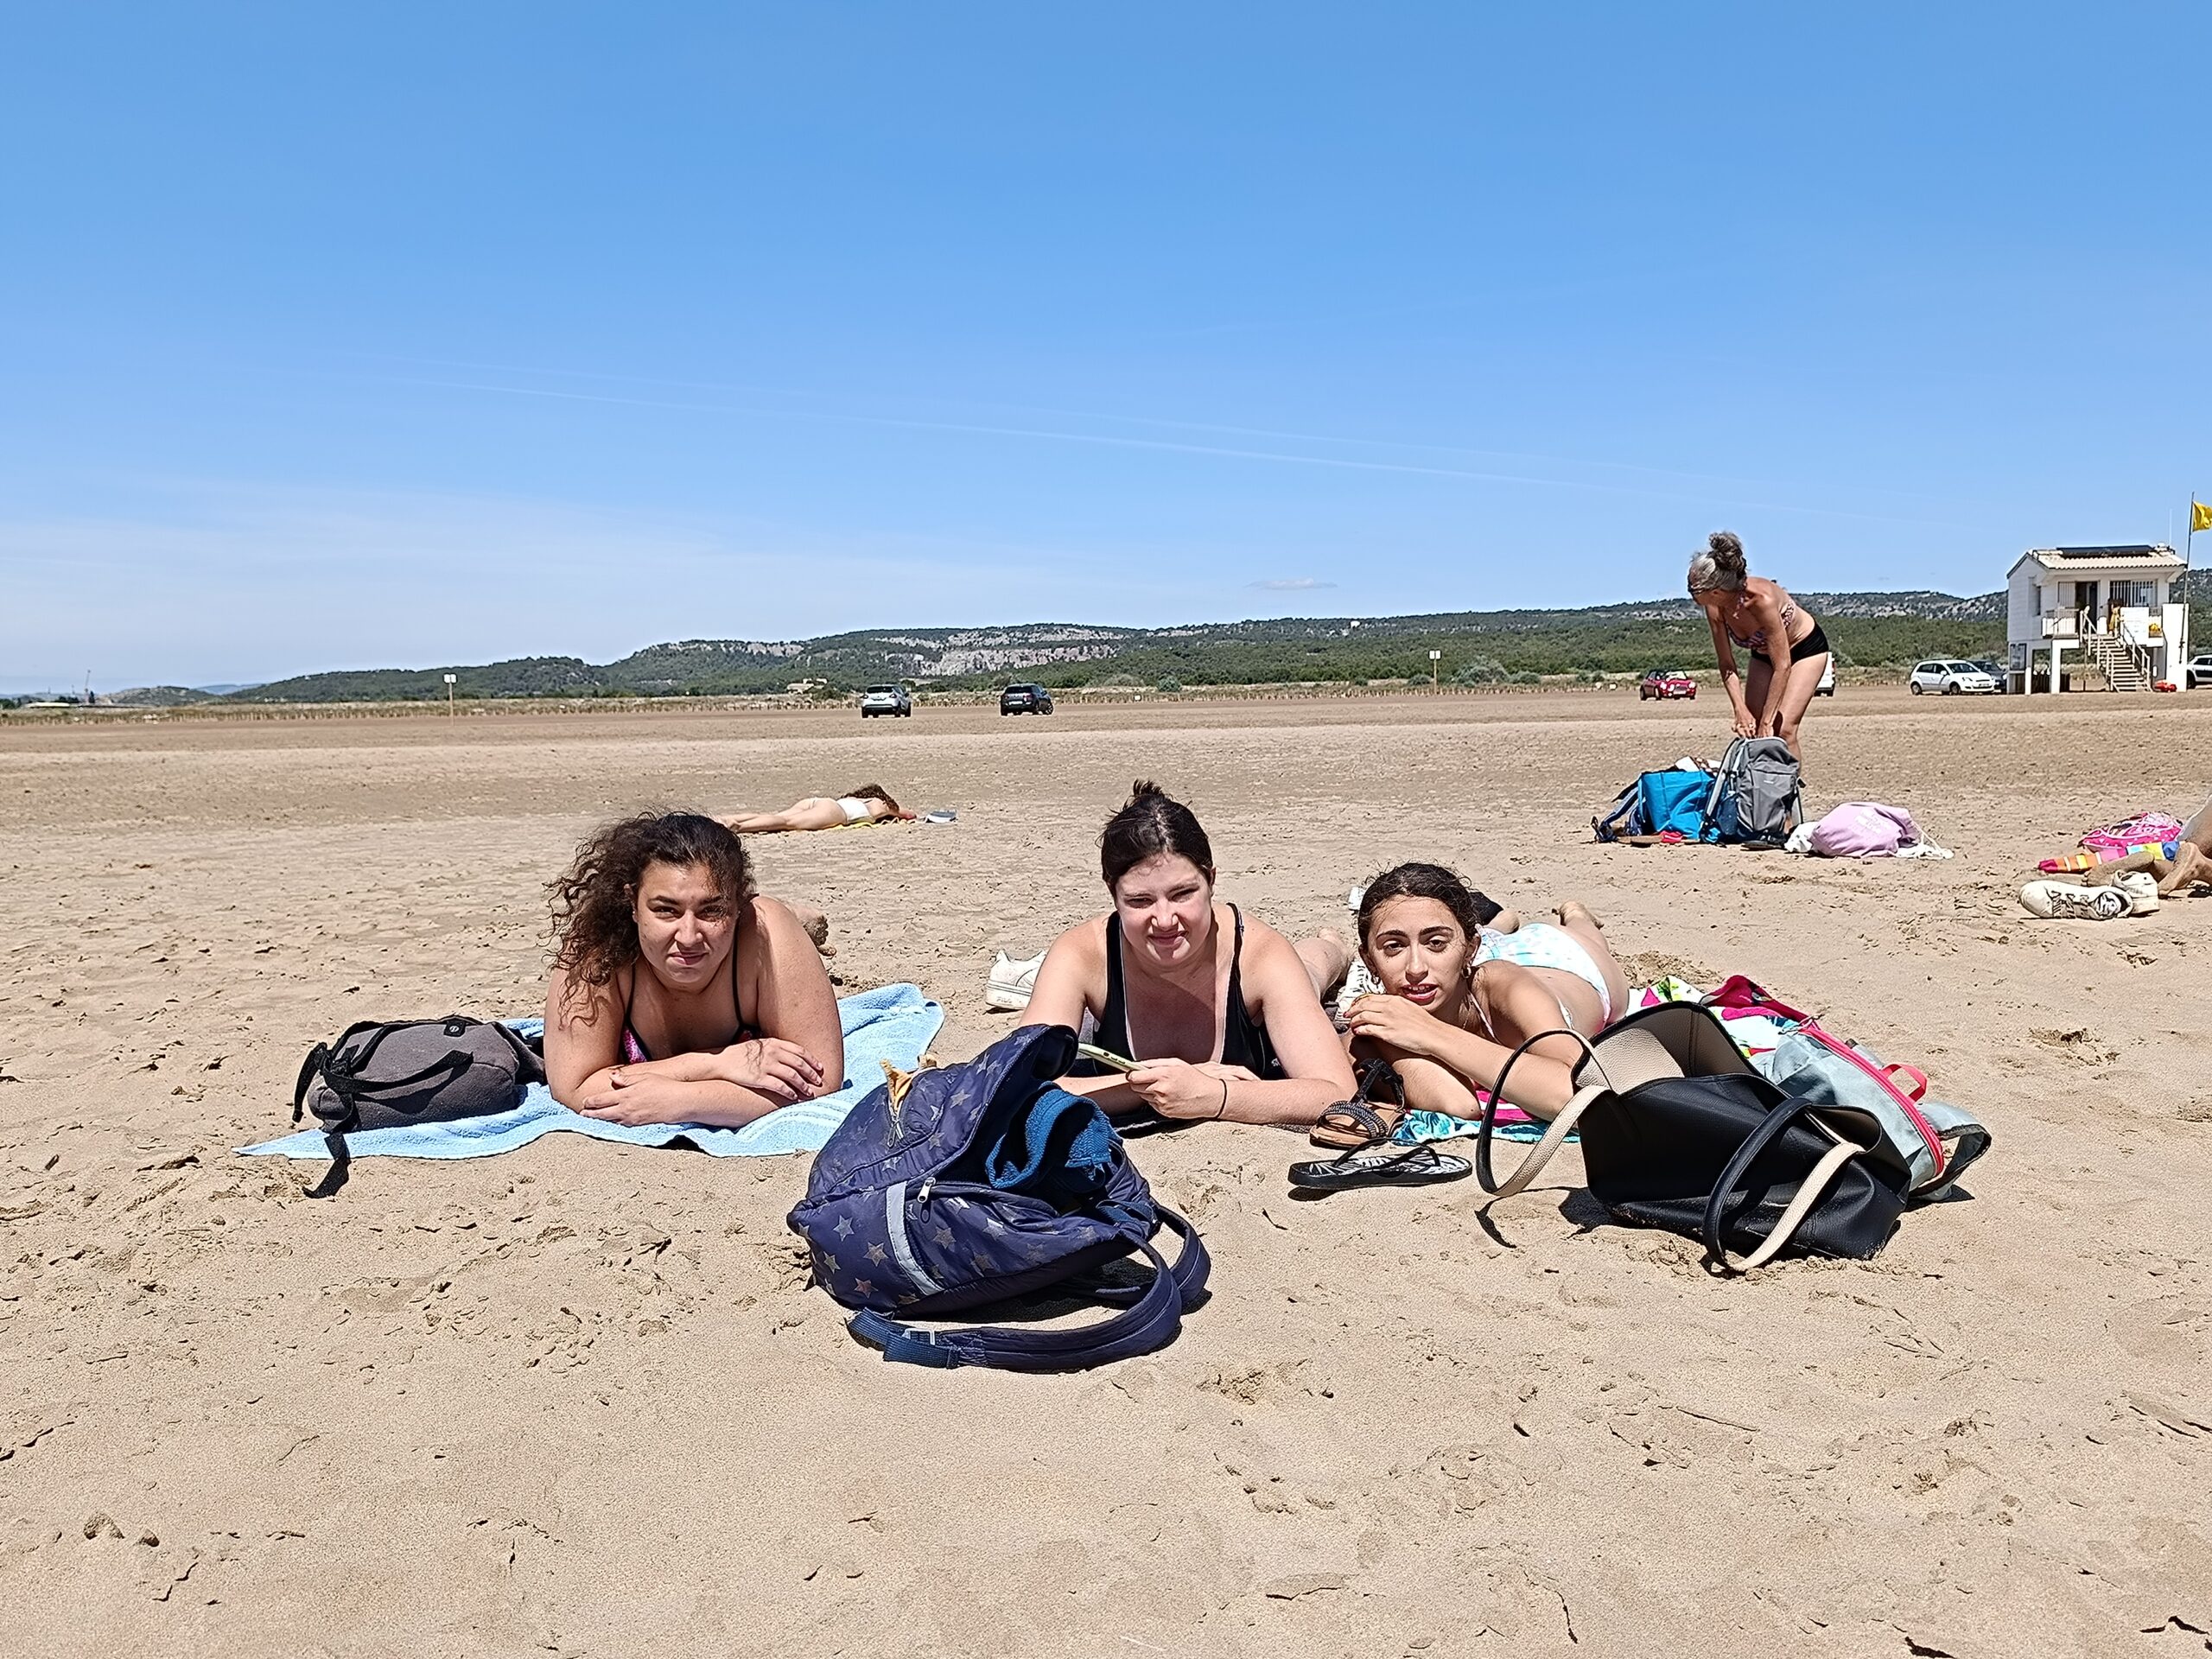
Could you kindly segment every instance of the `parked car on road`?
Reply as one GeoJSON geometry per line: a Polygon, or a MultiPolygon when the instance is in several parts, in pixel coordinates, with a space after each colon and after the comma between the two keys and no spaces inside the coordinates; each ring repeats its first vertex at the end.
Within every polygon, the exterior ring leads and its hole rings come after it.
{"type": "Polygon", "coordinates": [[[1679,669],[1658,667],[1647,673],[1639,684],[1639,700],[1694,699],[1697,693],[1696,683],[1689,675],[1679,669]]]}
{"type": "Polygon", "coordinates": [[[2009,686],[2009,670],[2005,664],[1989,659],[1974,659],[1971,665],[1980,670],[1994,682],[1997,692],[2001,695],[2007,692],[2009,686]]]}
{"type": "Polygon", "coordinates": [[[912,714],[911,695],[902,685],[881,684],[866,688],[860,701],[860,713],[863,718],[882,715],[910,717],[912,714]]]}
{"type": "Polygon", "coordinates": [[[1916,696],[1933,690],[1947,696],[1962,693],[1992,695],[1999,691],[1999,682],[1974,663],[1955,659],[1930,659],[1916,664],[1909,678],[1910,690],[1916,696]]]}
{"type": "Polygon", "coordinates": [[[2187,665],[2185,672],[2187,689],[2193,690],[2212,686],[2212,654],[2202,654],[2193,658],[2187,665]]]}
{"type": "Polygon", "coordinates": [[[1001,715],[1031,714],[1049,715],[1053,712],[1053,702],[1049,690],[1038,683],[1008,684],[1001,692],[1001,715]]]}

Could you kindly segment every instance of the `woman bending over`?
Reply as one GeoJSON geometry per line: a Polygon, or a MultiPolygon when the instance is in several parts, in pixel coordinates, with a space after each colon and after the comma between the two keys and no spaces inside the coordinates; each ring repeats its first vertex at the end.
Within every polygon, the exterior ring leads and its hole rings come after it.
{"type": "Polygon", "coordinates": [[[1778,736],[1799,754],[1799,728],[1828,664],[1830,645],[1816,619],[1795,603],[1779,583],[1750,575],[1742,543],[1732,532],[1712,533],[1707,550],[1691,559],[1688,580],[1689,595],[1705,612],[1738,736],[1778,736]],[[1735,652],[1739,647],[1751,655],[1747,683],[1738,672],[1735,652]]]}
{"type": "Polygon", "coordinates": [[[1038,974],[1025,1023],[1076,1027],[1086,1041],[1139,1064],[1127,1073],[1087,1059],[1062,1085],[1093,1097],[1111,1113],[1148,1109],[1165,1118],[1306,1126],[1352,1090],[1351,1067],[1315,991],[1315,977],[1327,973],[1274,929],[1214,897],[1215,865],[1209,841],[1193,813],[1149,782],[1139,782],[1101,836],[1101,869],[1114,909],[1066,931],[1050,949],[1038,974]]]}
{"type": "MultiPolygon", "coordinates": [[[[1505,1061],[1527,1039],[1566,1027],[1592,1038],[1625,1009],[1628,983],[1587,908],[1572,901],[1559,907],[1559,923],[1524,922],[1509,934],[1488,931],[1483,922],[1497,908],[1446,868],[1410,862],[1385,873],[1367,887],[1358,914],[1362,958],[1384,989],[1354,1001],[1346,1012],[1347,1043],[1355,1057],[1387,1058],[1400,1076],[1408,1106],[1471,1120],[1482,1115],[1475,1090],[1492,1090],[1505,1061]]],[[[1536,1116],[1549,1119],[1573,1097],[1572,1072],[1583,1051],[1571,1038],[1540,1039],[1511,1068],[1505,1099],[1536,1116]]],[[[1332,1145],[1358,1145],[1381,1137],[1351,1109],[1335,1109],[1318,1126],[1315,1137],[1332,1145]]],[[[1386,1135],[1395,1122],[1378,1107],[1386,1135]]]]}
{"type": "Polygon", "coordinates": [[[915,814],[902,808],[880,785],[866,784],[839,798],[806,798],[778,812],[741,810],[723,821],[729,829],[742,836],[830,830],[861,823],[913,820],[915,814]]]}
{"type": "Polygon", "coordinates": [[[626,1124],[674,1122],[731,1127],[842,1086],[843,1051],[837,1006],[819,952],[788,906],[755,893],[746,850],[728,827],[703,815],[678,813],[636,817],[601,829],[582,845],[569,872],[552,886],[557,944],[547,1006],[544,1050],[549,1085],[556,1100],[586,1116],[626,1124]]]}

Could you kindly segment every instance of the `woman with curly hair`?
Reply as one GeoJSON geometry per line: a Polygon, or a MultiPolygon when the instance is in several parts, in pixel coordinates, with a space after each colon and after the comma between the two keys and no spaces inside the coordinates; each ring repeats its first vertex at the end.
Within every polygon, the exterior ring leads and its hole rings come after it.
{"type": "Polygon", "coordinates": [[[890,820],[912,821],[916,815],[900,805],[880,784],[865,784],[838,798],[806,798],[779,811],[762,811],[743,809],[722,820],[732,830],[741,836],[830,830],[858,823],[890,820]]]}
{"type": "Polygon", "coordinates": [[[1799,754],[1799,729],[1830,660],[1830,645],[1819,621],[1774,580],[1750,575],[1743,543],[1732,532],[1717,531],[1708,537],[1708,548],[1692,557],[1688,574],[1688,594],[1705,612],[1739,737],[1778,736],[1799,754]],[[1751,658],[1747,678],[1739,674],[1735,652],[1740,648],[1751,658]]]}
{"type": "Polygon", "coordinates": [[[583,842],[569,871],[551,887],[557,948],[547,1003],[544,1052],[549,1085],[556,1101],[586,1116],[626,1124],[675,1122],[738,1127],[788,1103],[836,1090],[843,1084],[843,1050],[836,1002],[819,952],[791,906],[756,893],[743,843],[723,824],[700,814],[642,814],[602,828],[583,842]]]}

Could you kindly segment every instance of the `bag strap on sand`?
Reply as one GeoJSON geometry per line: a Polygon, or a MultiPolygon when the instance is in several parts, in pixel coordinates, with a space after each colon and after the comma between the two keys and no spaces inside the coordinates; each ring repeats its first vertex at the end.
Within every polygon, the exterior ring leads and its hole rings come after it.
{"type": "Polygon", "coordinates": [[[1100,1299],[1126,1304],[1121,1312],[1097,1324],[1074,1329],[1027,1328],[1005,1325],[927,1331],[866,1308],[850,1318],[847,1328],[855,1338],[880,1350],[886,1360],[944,1369],[969,1366],[1033,1372],[1063,1372],[1156,1351],[1173,1338],[1184,1312],[1203,1295],[1211,1268],[1210,1256],[1193,1224],[1165,1205],[1154,1205],[1160,1223],[1181,1236],[1184,1247],[1172,1266],[1150,1243],[1138,1247],[1155,1272],[1134,1301],[1117,1296],[1100,1299]]]}

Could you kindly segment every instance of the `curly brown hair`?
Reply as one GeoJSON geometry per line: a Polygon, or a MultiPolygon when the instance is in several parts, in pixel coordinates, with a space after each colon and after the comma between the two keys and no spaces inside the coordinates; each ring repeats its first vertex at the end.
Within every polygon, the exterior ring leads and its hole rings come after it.
{"type": "Polygon", "coordinates": [[[872,799],[880,801],[895,814],[902,810],[898,803],[881,785],[868,782],[847,791],[845,798],[855,799],[872,799]]]}
{"type": "Polygon", "coordinates": [[[548,887],[556,943],[555,966],[568,975],[569,995],[578,1001],[607,984],[640,954],[633,904],[646,867],[656,862],[707,871],[727,901],[740,906],[755,893],[749,859],[738,836],[713,817],[690,812],[648,812],[601,827],[582,842],[569,869],[548,887]]]}

